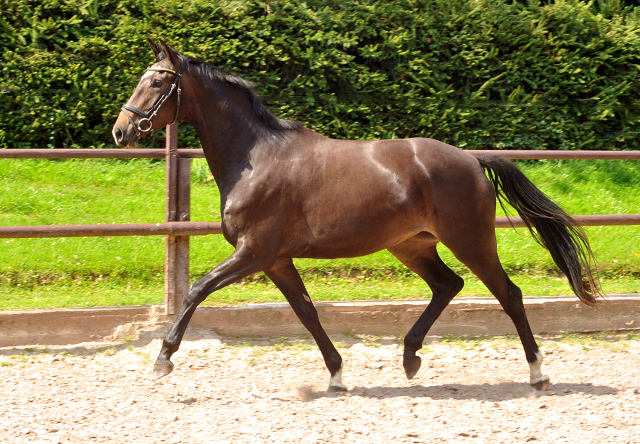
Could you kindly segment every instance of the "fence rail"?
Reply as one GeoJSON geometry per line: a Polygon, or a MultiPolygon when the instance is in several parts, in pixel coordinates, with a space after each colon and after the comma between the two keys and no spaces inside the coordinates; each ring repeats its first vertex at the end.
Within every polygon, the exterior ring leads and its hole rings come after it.
{"type": "MultiPolygon", "coordinates": [[[[148,149],[144,148],[126,149],[64,149],[56,148],[42,149],[39,148],[35,149],[0,149],[0,158],[15,159],[73,159],[120,158],[165,158],[167,149],[148,149]]],[[[177,149],[177,155],[181,158],[204,158],[204,152],[200,149],[177,149]]]]}
{"type": "MultiPolygon", "coordinates": [[[[0,238],[43,238],[66,237],[137,236],[167,235],[174,236],[190,236],[216,234],[222,234],[221,222],[167,222],[165,223],[128,224],[63,225],[27,226],[0,226],[0,238]]],[[[620,215],[589,215],[573,216],[582,226],[606,226],[629,225],[640,225],[640,214],[624,214],[620,215]]],[[[524,227],[526,226],[520,217],[496,217],[496,228],[524,227]]]]}
{"type": "Polygon", "coordinates": [[[70,237],[131,236],[163,235],[178,236],[188,236],[218,234],[222,234],[221,223],[217,222],[192,222],[185,221],[181,222],[150,223],[138,224],[106,224],[84,225],[56,225],[34,226],[0,226],[0,238],[37,238],[70,237]]]}
{"type": "MultiPolygon", "coordinates": [[[[30,226],[0,226],[0,238],[34,238],[67,237],[165,235],[165,307],[167,315],[175,313],[188,289],[189,281],[189,236],[222,233],[221,223],[190,222],[190,193],[191,159],[205,157],[201,149],[177,149],[177,124],[167,126],[166,149],[0,149],[0,159],[59,159],[80,158],[85,159],[108,158],[164,158],[166,162],[166,223],[131,224],[65,225],[30,226]]],[[[531,151],[523,150],[479,151],[473,152],[498,154],[510,159],[595,159],[640,160],[640,151],[531,151]]],[[[623,225],[640,225],[640,214],[617,214],[613,215],[583,215],[573,217],[584,226],[623,225]]],[[[520,217],[497,217],[496,228],[523,227],[524,223],[520,217]]]]}
{"type": "MultiPolygon", "coordinates": [[[[35,148],[33,149],[0,149],[0,158],[15,159],[29,159],[40,158],[44,159],[93,158],[165,158],[167,149],[151,149],[147,148],[125,149],[87,149],[35,148]]],[[[535,150],[476,150],[472,152],[483,154],[498,154],[506,158],[517,160],[550,160],[554,159],[561,160],[593,159],[612,160],[640,160],[640,151],[557,151],[535,150]]],[[[177,155],[181,158],[205,158],[202,149],[177,149],[177,155]]]]}

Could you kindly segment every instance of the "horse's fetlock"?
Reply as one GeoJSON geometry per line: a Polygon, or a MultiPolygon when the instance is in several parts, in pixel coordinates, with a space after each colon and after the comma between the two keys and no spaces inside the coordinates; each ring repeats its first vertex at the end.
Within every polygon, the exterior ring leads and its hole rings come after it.
{"type": "Polygon", "coordinates": [[[161,350],[159,354],[159,359],[162,358],[168,360],[179,348],[179,342],[166,338],[163,341],[161,350]]]}
{"type": "Polygon", "coordinates": [[[405,357],[408,353],[412,356],[414,356],[416,351],[422,348],[422,339],[410,333],[405,336],[404,341],[405,357]]]}
{"type": "Polygon", "coordinates": [[[333,356],[326,359],[326,365],[328,369],[332,375],[341,370],[343,365],[343,361],[341,356],[338,353],[337,356],[333,356]]]}

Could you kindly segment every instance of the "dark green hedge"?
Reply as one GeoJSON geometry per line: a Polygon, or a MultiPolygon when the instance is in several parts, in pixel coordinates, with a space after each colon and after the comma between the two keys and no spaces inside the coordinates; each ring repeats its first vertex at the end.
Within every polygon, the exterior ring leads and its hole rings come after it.
{"type": "MultiPolygon", "coordinates": [[[[461,147],[479,149],[591,149],[638,148],[640,121],[640,47],[638,10],[618,0],[601,0],[590,5],[578,0],[558,0],[551,4],[532,1],[507,3],[503,0],[416,0],[308,1],[280,0],[268,2],[236,0],[13,0],[0,6],[0,47],[2,51],[0,87],[0,147],[113,146],[110,131],[115,118],[147,65],[154,61],[145,38],[161,38],[186,54],[198,56],[252,81],[276,115],[298,120],[328,136],[346,138],[433,137],[461,147]]],[[[193,133],[186,128],[180,146],[197,146],[193,133]]],[[[147,144],[162,144],[161,134],[147,144]]]]}

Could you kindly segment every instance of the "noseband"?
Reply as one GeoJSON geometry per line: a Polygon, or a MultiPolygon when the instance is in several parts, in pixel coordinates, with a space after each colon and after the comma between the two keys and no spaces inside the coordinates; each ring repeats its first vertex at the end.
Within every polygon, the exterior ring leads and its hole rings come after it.
{"type": "Polygon", "coordinates": [[[140,134],[153,133],[153,126],[152,119],[156,116],[164,102],[169,98],[173,91],[177,89],[177,103],[175,117],[172,123],[177,121],[180,104],[181,90],[180,81],[184,65],[184,61],[177,72],[173,70],[165,68],[147,68],[147,71],[167,72],[175,75],[176,77],[170,86],[147,113],[128,104],[123,105],[121,109],[125,114],[134,128],[138,137],[140,134]],[[132,118],[128,111],[133,112],[143,117],[136,123],[132,118]]]}

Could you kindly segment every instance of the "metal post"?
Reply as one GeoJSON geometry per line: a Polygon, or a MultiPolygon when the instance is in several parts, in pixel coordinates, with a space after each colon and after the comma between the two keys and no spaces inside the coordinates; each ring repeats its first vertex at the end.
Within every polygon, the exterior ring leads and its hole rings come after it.
{"type": "MultiPolygon", "coordinates": [[[[191,158],[178,158],[178,125],[174,124],[166,127],[166,214],[166,222],[177,222],[190,221],[190,198],[191,158]]],[[[166,314],[174,315],[181,306],[189,287],[189,237],[166,235],[165,240],[165,306],[166,314]]]]}

